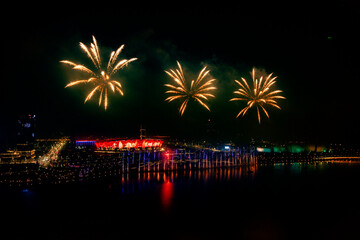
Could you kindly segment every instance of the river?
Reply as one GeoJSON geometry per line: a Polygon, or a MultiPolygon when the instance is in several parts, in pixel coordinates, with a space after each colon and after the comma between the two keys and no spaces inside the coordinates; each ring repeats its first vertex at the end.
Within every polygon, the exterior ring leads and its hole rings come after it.
{"type": "Polygon", "coordinates": [[[199,170],[183,170],[175,172],[156,172],[136,173],[99,180],[76,183],[39,185],[29,189],[14,189],[0,188],[2,212],[2,233],[10,234],[8,239],[28,239],[34,237],[45,239],[204,239],[359,239],[360,199],[359,195],[360,173],[360,161],[330,161],[328,162],[300,163],[263,165],[199,170]]]}

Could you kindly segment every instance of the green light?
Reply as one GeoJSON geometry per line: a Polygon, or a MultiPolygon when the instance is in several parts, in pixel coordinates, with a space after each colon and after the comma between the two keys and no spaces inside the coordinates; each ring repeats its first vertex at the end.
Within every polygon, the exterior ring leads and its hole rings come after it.
{"type": "Polygon", "coordinates": [[[289,147],[289,151],[292,153],[299,153],[304,151],[304,148],[298,145],[290,145],[289,147]]]}
{"type": "Polygon", "coordinates": [[[280,153],[285,151],[285,147],[284,147],[276,146],[278,147],[274,147],[273,149],[275,153],[280,153]]]}

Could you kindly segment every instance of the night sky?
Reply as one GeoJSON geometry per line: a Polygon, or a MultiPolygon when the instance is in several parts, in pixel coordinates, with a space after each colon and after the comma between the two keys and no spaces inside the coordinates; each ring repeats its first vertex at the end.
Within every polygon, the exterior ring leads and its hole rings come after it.
{"type": "Polygon", "coordinates": [[[225,7],[207,6],[210,8],[188,7],[162,9],[148,8],[140,9],[111,5],[92,7],[88,5],[82,8],[71,4],[60,3],[47,6],[13,6],[8,9],[9,13],[1,17],[3,22],[2,37],[1,117],[0,136],[1,141],[7,141],[15,135],[16,119],[22,114],[36,114],[38,137],[55,137],[61,134],[80,137],[87,136],[112,136],[125,137],[138,136],[140,123],[147,129],[147,134],[199,139],[208,137],[226,141],[231,140],[247,141],[251,138],[279,141],[297,140],[327,142],[359,142],[360,130],[359,124],[360,48],[359,33],[360,29],[359,6],[346,1],[338,5],[313,6],[309,5],[266,6],[229,5],[225,7]],[[93,34],[96,38],[104,59],[108,59],[109,53],[123,44],[126,45],[119,58],[139,58],[118,72],[116,79],[123,84],[124,96],[114,95],[110,97],[108,110],[98,106],[96,99],[84,104],[84,100],[90,89],[83,86],[64,88],[70,81],[76,80],[76,72],[58,62],[65,59],[91,66],[91,63],[79,46],[79,42],[89,45],[93,34]],[[234,80],[243,77],[249,80],[252,67],[279,76],[276,85],[287,99],[279,101],[282,111],[269,107],[270,120],[263,115],[261,126],[257,121],[256,111],[249,111],[244,118],[234,118],[245,103],[229,101],[237,87],[234,80]],[[209,101],[211,112],[194,102],[190,103],[182,118],[178,112],[179,102],[164,103],[166,89],[163,85],[171,80],[163,71],[176,67],[176,60],[181,61],[185,74],[196,74],[206,65],[211,71],[211,76],[216,78],[216,99],[209,101]]]}

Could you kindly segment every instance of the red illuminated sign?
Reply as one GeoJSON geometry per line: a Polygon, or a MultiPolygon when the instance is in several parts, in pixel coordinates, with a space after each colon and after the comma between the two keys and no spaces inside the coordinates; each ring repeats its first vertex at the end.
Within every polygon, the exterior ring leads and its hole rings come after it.
{"type": "Polygon", "coordinates": [[[129,140],[104,140],[96,141],[94,145],[98,148],[112,148],[110,149],[119,148],[121,149],[126,148],[146,148],[157,147],[161,147],[163,143],[163,140],[147,139],[133,139],[129,140]]]}

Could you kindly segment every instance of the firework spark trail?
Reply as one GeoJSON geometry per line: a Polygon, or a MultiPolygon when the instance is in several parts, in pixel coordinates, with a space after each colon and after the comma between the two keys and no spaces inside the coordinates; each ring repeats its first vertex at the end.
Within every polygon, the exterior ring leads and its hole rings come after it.
{"type": "Polygon", "coordinates": [[[66,85],[65,88],[85,83],[86,84],[91,83],[95,86],[90,92],[85,99],[85,103],[92,98],[94,94],[98,91],[100,92],[99,99],[99,107],[104,101],[104,107],[106,111],[108,104],[108,89],[110,89],[113,93],[118,92],[122,95],[124,95],[121,85],[119,81],[113,79],[112,76],[119,70],[128,65],[128,63],[135,61],[138,58],[124,59],[117,61],[119,55],[124,47],[122,44],[117,50],[112,52],[109,59],[106,69],[103,69],[103,63],[101,57],[99,48],[95,37],[92,36],[93,43],[88,47],[81,42],[79,43],[80,47],[86,54],[92,62],[96,70],[92,70],[84,65],[78,64],[67,60],[59,61],[62,63],[72,66],[73,69],[89,74],[91,76],[85,80],[85,79],[73,81],[66,85]]]}
{"type": "Polygon", "coordinates": [[[174,70],[170,69],[169,71],[165,71],[167,75],[168,75],[175,81],[175,85],[169,84],[163,84],[171,89],[165,92],[172,95],[164,100],[170,102],[177,99],[182,101],[179,111],[180,115],[182,116],[185,110],[190,99],[193,99],[201,104],[205,108],[210,111],[210,109],[205,102],[211,97],[215,97],[210,91],[217,89],[213,86],[213,82],[217,79],[212,79],[204,81],[205,77],[209,74],[210,70],[206,70],[206,66],[201,70],[195,82],[193,79],[190,84],[187,83],[180,63],[177,60],[178,69],[174,70]]]}
{"type": "Polygon", "coordinates": [[[272,73],[268,75],[265,79],[262,75],[260,79],[256,79],[255,73],[255,69],[253,67],[251,77],[252,75],[252,89],[246,80],[241,76],[241,82],[235,79],[235,82],[241,87],[236,91],[234,93],[241,96],[229,100],[232,101],[247,101],[247,106],[240,111],[236,117],[239,117],[240,115],[244,116],[249,109],[253,107],[256,107],[259,124],[261,118],[259,109],[261,109],[269,119],[269,115],[265,107],[268,105],[281,109],[276,100],[274,99],[287,99],[279,94],[283,92],[280,90],[269,90],[276,82],[276,77],[272,77],[272,73]]]}

